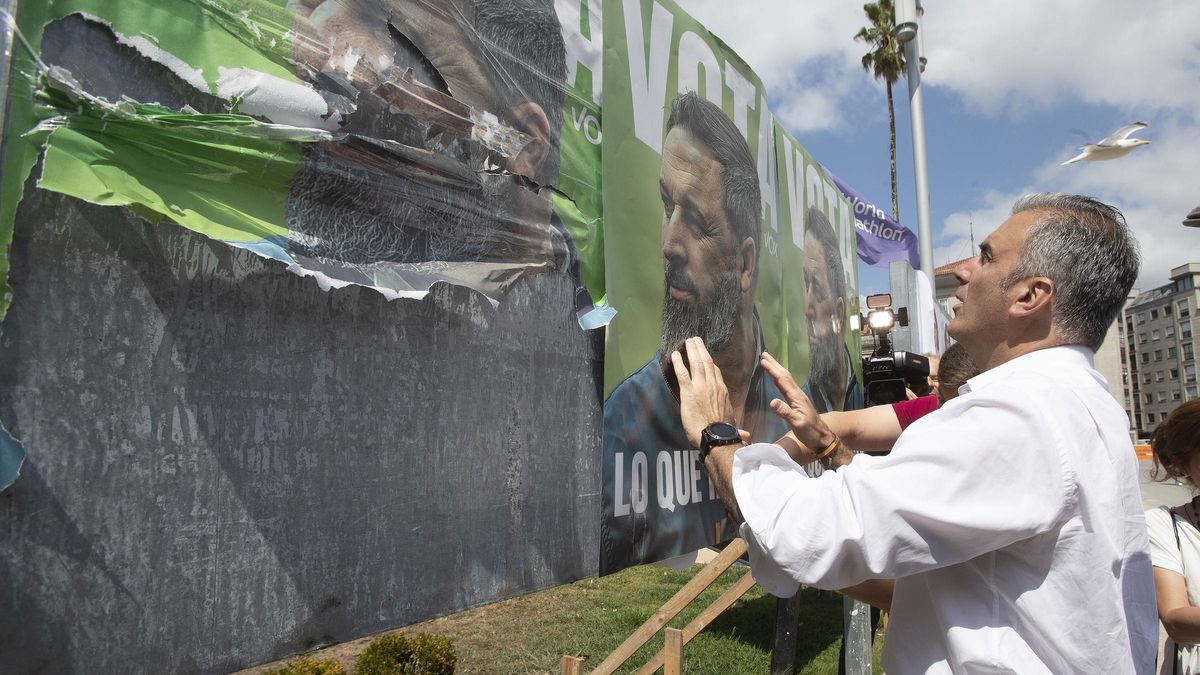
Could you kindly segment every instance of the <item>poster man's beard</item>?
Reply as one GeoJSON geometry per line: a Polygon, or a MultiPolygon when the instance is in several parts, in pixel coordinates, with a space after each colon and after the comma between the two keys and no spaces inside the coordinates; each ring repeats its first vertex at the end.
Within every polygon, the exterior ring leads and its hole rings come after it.
{"type": "Polygon", "coordinates": [[[513,187],[509,178],[501,176],[470,176],[471,180],[445,180],[439,185],[415,178],[423,167],[391,161],[388,171],[358,163],[358,157],[387,154],[385,148],[372,148],[349,162],[316,146],[302,161],[291,187],[287,213],[291,252],[326,262],[351,266],[364,266],[381,262],[464,262],[469,261],[512,262],[525,260],[543,241],[534,241],[536,233],[544,237],[545,224],[517,223],[509,213],[513,187]]]}
{"type": "Polygon", "coordinates": [[[837,384],[836,380],[839,361],[841,357],[841,347],[840,336],[831,330],[823,334],[814,336],[810,343],[810,379],[816,386],[825,391],[833,390],[837,384]]]}
{"type": "Polygon", "coordinates": [[[727,348],[732,339],[739,315],[741,291],[737,274],[732,270],[726,270],[720,274],[712,297],[706,301],[699,300],[691,304],[682,302],[671,297],[669,286],[695,289],[687,277],[679,278],[683,273],[668,269],[668,287],[664,295],[662,318],[661,354],[665,355],[681,348],[687,337],[700,336],[710,353],[718,354],[727,348]],[[678,283],[670,282],[673,277],[678,283]]]}

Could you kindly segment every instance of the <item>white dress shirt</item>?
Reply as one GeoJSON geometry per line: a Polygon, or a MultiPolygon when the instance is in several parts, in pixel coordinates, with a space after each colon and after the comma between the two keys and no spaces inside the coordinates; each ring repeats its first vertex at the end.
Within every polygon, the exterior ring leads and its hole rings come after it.
{"type": "Polygon", "coordinates": [[[883,663],[887,673],[955,672],[1152,673],[1158,629],[1146,527],[1126,416],[1092,366],[1092,351],[1079,347],[1056,347],[1027,354],[970,379],[956,399],[907,428],[887,457],[860,456],[840,470],[810,479],[777,445],[756,444],[737,451],[732,478],[756,580],[775,596],[788,597],[803,583],[826,589],[843,588],[872,578],[897,578],[883,663]]]}

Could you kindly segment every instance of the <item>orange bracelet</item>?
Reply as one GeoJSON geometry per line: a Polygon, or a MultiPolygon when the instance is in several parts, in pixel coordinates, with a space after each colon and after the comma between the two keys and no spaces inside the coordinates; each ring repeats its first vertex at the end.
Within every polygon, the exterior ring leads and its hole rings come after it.
{"type": "Polygon", "coordinates": [[[840,438],[834,433],[834,440],[826,446],[824,450],[815,457],[819,460],[827,459],[831,454],[832,455],[841,442],[840,438]]]}

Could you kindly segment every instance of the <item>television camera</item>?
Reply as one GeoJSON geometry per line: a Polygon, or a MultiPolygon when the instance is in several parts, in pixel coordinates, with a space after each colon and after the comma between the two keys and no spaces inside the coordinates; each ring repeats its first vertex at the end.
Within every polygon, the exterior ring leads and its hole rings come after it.
{"type": "Polygon", "coordinates": [[[903,327],[909,326],[907,308],[892,309],[892,300],[890,294],[879,294],[866,297],[868,311],[865,323],[866,328],[875,337],[875,347],[870,356],[863,359],[863,370],[865,386],[866,406],[895,403],[906,399],[906,388],[918,387],[927,381],[929,370],[929,360],[923,355],[905,351],[893,351],[889,334],[897,323],[903,327]]]}

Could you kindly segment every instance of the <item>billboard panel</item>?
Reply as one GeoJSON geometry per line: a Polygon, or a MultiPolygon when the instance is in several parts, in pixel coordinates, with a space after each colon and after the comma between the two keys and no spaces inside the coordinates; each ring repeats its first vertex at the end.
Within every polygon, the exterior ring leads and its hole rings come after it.
{"type": "Polygon", "coordinates": [[[723,540],[733,533],[714,490],[681,428],[677,390],[667,357],[687,336],[700,335],[714,354],[734,398],[738,424],[757,441],[775,441],[789,429],[768,407],[780,392],[758,365],[759,354],[768,349],[790,368],[824,410],[862,406],[856,334],[847,317],[857,314],[852,211],[832,182],[771,115],[762,82],[743,60],[675,4],[665,0],[615,0],[605,3],[605,127],[603,165],[607,294],[619,313],[610,325],[606,342],[601,573],[679,555],[723,540]]]}

